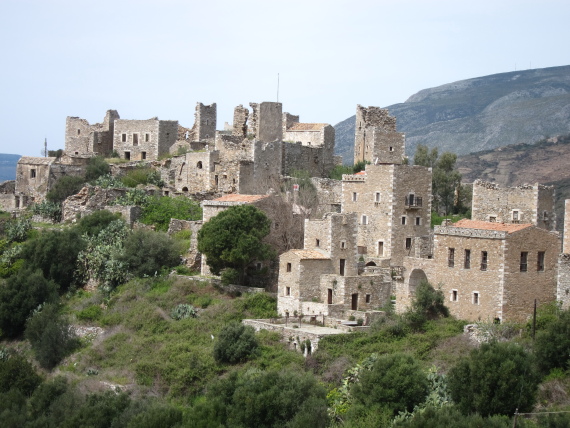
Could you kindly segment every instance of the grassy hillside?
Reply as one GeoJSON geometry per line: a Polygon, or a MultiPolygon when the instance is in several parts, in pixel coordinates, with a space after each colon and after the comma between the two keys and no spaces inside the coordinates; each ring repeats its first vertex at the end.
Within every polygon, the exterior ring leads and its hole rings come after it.
{"type": "MultiPolygon", "coordinates": [[[[404,102],[386,107],[397,120],[398,130],[406,133],[407,153],[413,155],[416,145],[421,144],[460,154],[465,154],[520,143],[531,143],[547,136],[570,133],[570,66],[548,68],[504,73],[460,81],[420,91],[404,102]]],[[[345,163],[352,160],[355,116],[335,125],[337,153],[343,155],[345,163]]]]}

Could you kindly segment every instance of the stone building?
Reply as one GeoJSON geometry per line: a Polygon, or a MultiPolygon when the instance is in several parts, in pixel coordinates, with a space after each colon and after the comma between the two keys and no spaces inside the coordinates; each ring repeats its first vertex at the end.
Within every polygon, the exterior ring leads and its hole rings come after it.
{"type": "Polygon", "coordinates": [[[501,188],[496,184],[477,179],[473,184],[472,209],[472,220],[514,224],[529,223],[547,230],[555,230],[556,225],[554,186],[547,186],[539,184],[525,184],[510,188],[501,188]]]}
{"type": "Polygon", "coordinates": [[[357,248],[357,213],[328,213],[320,220],[305,220],[305,240],[303,249],[288,251],[280,256],[278,288],[278,311],[280,315],[294,315],[301,314],[314,316],[321,315],[337,318],[347,318],[354,313],[364,318],[364,311],[377,309],[389,301],[391,289],[390,270],[379,268],[371,272],[363,270],[359,264],[357,248]]]}
{"type": "Polygon", "coordinates": [[[401,163],[405,156],[405,135],[396,131],[396,118],[389,115],[388,110],[377,107],[365,107],[357,105],[356,115],[355,134],[354,163],[363,162],[368,162],[373,164],[382,163],[393,163],[397,164],[401,163]]]}
{"type": "Polygon", "coordinates": [[[342,186],[342,212],[353,212],[357,214],[358,220],[357,242],[359,255],[370,265],[384,266],[388,263],[393,266],[402,266],[403,257],[412,252],[415,239],[430,234],[431,204],[431,168],[398,164],[380,164],[376,165],[367,165],[365,171],[352,175],[343,175],[342,186]]]}
{"type": "Polygon", "coordinates": [[[418,284],[424,279],[440,287],[446,298],[451,314],[461,319],[473,321],[525,321],[532,313],[535,298],[539,304],[554,301],[556,297],[556,268],[560,246],[558,234],[530,224],[495,223],[473,220],[462,220],[454,224],[435,227],[433,254],[428,258],[407,257],[404,261],[405,275],[404,282],[398,284],[396,298],[398,311],[402,311],[408,306],[418,284]]]}
{"type": "Polygon", "coordinates": [[[111,154],[113,150],[114,121],[121,118],[116,110],[108,110],[102,123],[98,123],[91,125],[87,120],[77,117],[67,117],[66,121],[65,138],[65,152],[69,155],[100,155],[107,156],[111,154]]]}
{"type": "Polygon", "coordinates": [[[130,120],[116,119],[114,125],[113,148],[119,155],[123,159],[140,161],[151,160],[157,160],[161,155],[170,153],[170,147],[175,144],[178,137],[178,121],[174,121],[158,120],[158,117],[146,120],[130,120]]]}

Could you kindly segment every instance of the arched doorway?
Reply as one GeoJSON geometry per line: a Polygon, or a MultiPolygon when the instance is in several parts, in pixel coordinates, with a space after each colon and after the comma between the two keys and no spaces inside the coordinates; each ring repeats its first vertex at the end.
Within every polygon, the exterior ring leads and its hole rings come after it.
{"type": "Polygon", "coordinates": [[[371,261],[365,264],[367,265],[364,266],[377,266],[375,262],[371,261]]]}
{"type": "Polygon", "coordinates": [[[410,274],[410,276],[408,282],[408,287],[409,295],[411,296],[415,296],[416,290],[419,285],[422,281],[426,281],[427,283],[427,277],[424,271],[420,269],[414,269],[410,274]]]}

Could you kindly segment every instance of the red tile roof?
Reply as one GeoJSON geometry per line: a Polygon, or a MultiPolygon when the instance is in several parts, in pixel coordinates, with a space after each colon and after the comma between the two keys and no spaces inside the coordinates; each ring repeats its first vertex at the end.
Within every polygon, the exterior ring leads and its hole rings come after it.
{"type": "Polygon", "coordinates": [[[463,219],[451,225],[453,227],[479,229],[499,231],[503,231],[508,233],[512,233],[526,228],[532,226],[532,224],[513,224],[505,223],[489,222],[463,219]]]}

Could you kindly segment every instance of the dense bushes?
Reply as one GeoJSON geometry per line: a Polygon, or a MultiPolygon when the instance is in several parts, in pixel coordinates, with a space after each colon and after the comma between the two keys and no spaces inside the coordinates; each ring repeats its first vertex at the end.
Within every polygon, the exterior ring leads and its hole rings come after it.
{"type": "Polygon", "coordinates": [[[16,354],[4,359],[0,359],[0,393],[5,393],[13,389],[19,390],[24,396],[30,396],[40,383],[42,379],[35,371],[32,365],[21,356],[16,354]]]}
{"type": "Polygon", "coordinates": [[[520,346],[514,343],[506,342],[484,344],[479,348],[472,351],[469,357],[464,359],[450,371],[448,378],[449,388],[452,397],[464,414],[476,412],[484,416],[499,414],[512,415],[518,407],[519,412],[529,411],[533,406],[539,379],[534,368],[532,355],[528,353],[520,346]]]}
{"type": "Polygon", "coordinates": [[[157,197],[149,198],[145,206],[140,220],[142,223],[155,225],[155,230],[166,232],[168,228],[171,219],[190,220],[198,220],[202,218],[202,210],[199,204],[193,200],[183,196],[173,198],[169,197],[157,197]]]}
{"type": "Polygon", "coordinates": [[[47,193],[46,197],[48,201],[60,204],[68,197],[72,195],[76,194],[83,188],[85,181],[84,177],[70,176],[62,176],[56,183],[51,190],[47,193]]]}
{"type": "Polygon", "coordinates": [[[214,357],[217,362],[233,364],[244,361],[256,353],[258,343],[252,326],[246,326],[240,323],[234,322],[226,325],[220,332],[214,347],[214,357]]]}
{"type": "Polygon", "coordinates": [[[543,374],[548,374],[549,371],[556,368],[567,369],[570,356],[570,311],[561,311],[558,317],[551,321],[544,330],[538,331],[534,348],[539,368],[543,374]]]}
{"type": "Polygon", "coordinates": [[[50,369],[54,367],[71,351],[79,344],[78,339],[67,321],[58,311],[57,305],[53,304],[45,304],[41,310],[28,319],[25,332],[25,336],[30,342],[36,359],[43,368],[50,369]]]}

